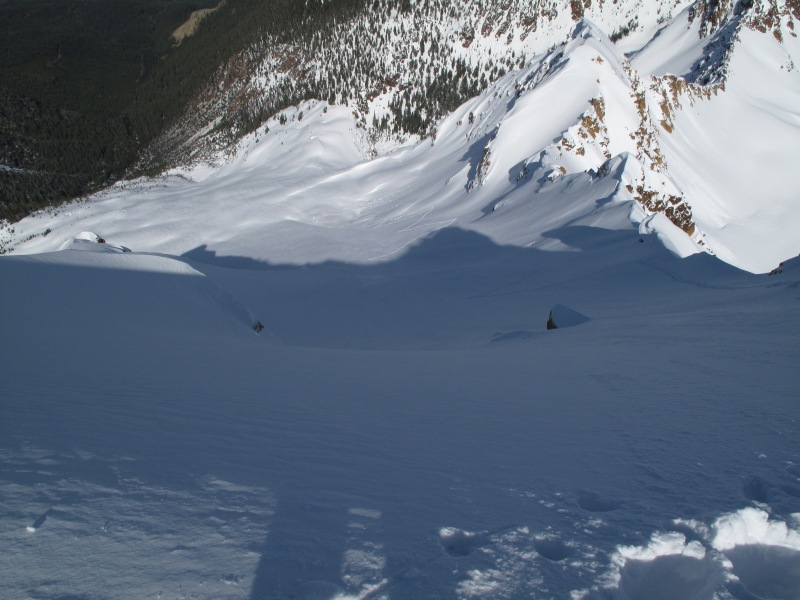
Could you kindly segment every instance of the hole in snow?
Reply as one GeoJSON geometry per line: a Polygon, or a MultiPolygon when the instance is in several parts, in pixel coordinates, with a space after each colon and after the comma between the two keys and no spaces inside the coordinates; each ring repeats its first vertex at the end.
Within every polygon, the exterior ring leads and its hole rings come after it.
{"type": "Polygon", "coordinates": [[[752,544],[738,546],[724,552],[732,564],[734,572],[748,592],[763,600],[800,600],[800,551],[773,545],[752,544]]]}
{"type": "Polygon", "coordinates": [[[440,530],[440,541],[445,550],[451,555],[460,557],[467,556],[473,552],[480,544],[483,536],[472,532],[465,531],[455,528],[448,527],[440,530]]]}
{"type": "Polygon", "coordinates": [[[574,555],[574,550],[559,540],[550,538],[538,538],[534,540],[534,546],[538,554],[552,561],[561,561],[574,555]]]}
{"type": "Polygon", "coordinates": [[[587,491],[585,492],[579,492],[577,500],[579,507],[589,512],[608,512],[619,508],[619,503],[609,500],[594,492],[587,491]]]}
{"type": "Polygon", "coordinates": [[[681,555],[663,555],[650,560],[628,560],[620,573],[620,589],[629,600],[709,600],[714,599],[714,591],[721,578],[721,571],[719,565],[709,558],[698,559],[681,555]]]}

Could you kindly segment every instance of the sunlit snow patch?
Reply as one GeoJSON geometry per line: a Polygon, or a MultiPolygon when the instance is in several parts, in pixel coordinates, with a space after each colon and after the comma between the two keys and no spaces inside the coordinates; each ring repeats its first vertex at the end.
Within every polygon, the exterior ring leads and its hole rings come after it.
{"type": "Polygon", "coordinates": [[[690,600],[709,600],[732,597],[753,600],[797,600],[800,596],[800,533],[786,522],[770,519],[768,513],[756,508],[749,507],[718,517],[710,527],[697,521],[674,520],[675,525],[701,539],[689,540],[682,532],[654,532],[647,544],[640,546],[619,546],[611,558],[612,567],[598,588],[573,592],[573,598],[608,597],[605,593],[612,590],[629,600],[665,600],[679,598],[690,600]]]}
{"type": "Polygon", "coordinates": [[[61,246],[61,250],[73,249],[86,251],[97,252],[124,253],[131,252],[131,249],[124,246],[110,243],[96,233],[84,231],[75,236],[72,240],[68,240],[61,246]]]}
{"type": "Polygon", "coordinates": [[[753,597],[774,600],[797,600],[800,596],[800,532],[792,529],[784,521],[770,520],[766,511],[749,507],[736,512],[719,517],[712,526],[714,548],[724,553],[726,568],[730,570],[728,576],[734,587],[740,583],[753,597]]]}
{"type": "Polygon", "coordinates": [[[440,536],[445,533],[452,544],[455,540],[463,551],[460,555],[447,550],[459,561],[465,561],[460,569],[460,580],[456,589],[456,596],[461,599],[481,598],[492,599],[511,599],[527,597],[538,597],[539,593],[546,591],[545,583],[539,565],[541,553],[532,547],[533,537],[528,527],[524,526],[502,528],[493,532],[472,533],[453,528],[446,528],[440,531],[440,536]],[[474,552],[475,557],[463,558],[474,552]]]}
{"type": "Polygon", "coordinates": [[[452,556],[466,556],[472,553],[485,537],[485,532],[481,533],[471,532],[452,527],[443,527],[439,533],[440,541],[445,550],[452,556]]]}
{"type": "Polygon", "coordinates": [[[618,568],[618,585],[625,597],[634,600],[653,600],[679,598],[690,600],[710,599],[722,576],[722,568],[698,541],[688,541],[682,533],[670,532],[666,533],[654,533],[646,546],[620,546],[612,559],[618,568]]]}

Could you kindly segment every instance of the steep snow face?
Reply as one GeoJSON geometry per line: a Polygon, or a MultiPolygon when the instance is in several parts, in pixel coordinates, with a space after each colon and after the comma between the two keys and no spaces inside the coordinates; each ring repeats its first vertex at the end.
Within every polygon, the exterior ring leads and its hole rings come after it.
{"type": "Polygon", "coordinates": [[[673,75],[681,77],[691,74],[693,68],[703,55],[703,51],[709,40],[701,35],[701,24],[699,19],[690,20],[691,8],[686,8],[665,26],[640,50],[632,53],[632,63],[641,75],[673,75]]]}
{"type": "Polygon", "coordinates": [[[800,62],[800,43],[786,31],[786,41],[779,43],[772,34],[743,29],[730,59],[725,87],[707,97],[696,88],[671,96],[667,91],[660,102],[672,131],[661,135],[662,146],[674,179],[689,199],[695,219],[709,247],[722,259],[754,272],[765,272],[776,266],[776,260],[796,255],[800,250],[796,234],[800,225],[800,173],[796,167],[800,143],[800,72],[794,62],[800,62]]]}

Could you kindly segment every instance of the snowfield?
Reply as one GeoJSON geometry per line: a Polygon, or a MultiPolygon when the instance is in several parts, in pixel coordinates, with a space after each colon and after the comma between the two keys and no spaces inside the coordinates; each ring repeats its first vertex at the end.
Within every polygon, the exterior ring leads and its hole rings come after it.
{"type": "Polygon", "coordinates": [[[10,255],[0,258],[0,546],[0,597],[33,599],[172,598],[326,599],[511,598],[610,600],[796,600],[800,599],[800,289],[798,171],[789,164],[799,148],[798,72],[778,69],[772,34],[754,34],[735,51],[726,91],[706,99],[684,97],[670,133],[639,112],[632,90],[658,97],[648,77],[686,68],[697,53],[696,38],[666,26],[662,38],[687,45],[659,58],[646,47],[629,62],[598,28],[583,21],[566,43],[508,75],[439,124],[437,136],[369,160],[370,142],[347,108],[312,102],[302,105],[304,119],[269,125],[241,142],[237,156],[218,167],[203,166],[116,186],[94,197],[27,218],[3,233],[10,255]],[[634,201],[636,185],[684,195],[696,225],[688,235],[663,214],[634,201]],[[645,121],[669,168],[657,167],[632,134],[645,121]],[[765,130],[772,142],[744,153],[765,130]],[[755,119],[730,132],[730,118],[755,119]]]}
{"type": "Polygon", "coordinates": [[[704,254],[680,261],[649,235],[576,227],[561,233],[580,252],[552,252],[497,245],[479,234],[454,228],[430,236],[393,261],[367,265],[332,262],[293,267],[206,256],[206,263],[142,254],[69,250],[0,260],[3,293],[2,464],[2,595],[7,597],[384,598],[797,598],[800,554],[800,433],[797,421],[800,273],[795,260],[774,277],[748,275],[704,254]],[[589,320],[546,332],[549,311],[558,319],[564,304],[589,320]],[[267,327],[257,336],[244,306],[267,327]]]}

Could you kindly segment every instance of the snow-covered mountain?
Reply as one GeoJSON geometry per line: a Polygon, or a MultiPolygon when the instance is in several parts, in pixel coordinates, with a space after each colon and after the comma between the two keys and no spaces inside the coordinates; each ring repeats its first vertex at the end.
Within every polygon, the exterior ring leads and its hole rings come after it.
{"type": "MultiPolygon", "coordinates": [[[[549,13],[545,4],[466,4],[415,28],[428,47],[457,34],[466,64],[509,47],[516,57],[486,88],[431,123],[427,137],[380,135],[380,122],[404,91],[399,80],[360,108],[336,98],[305,100],[272,116],[235,146],[152,178],[121,183],[89,198],[36,214],[2,230],[0,266],[0,544],[0,596],[27,598],[515,598],[749,600],[800,598],[800,408],[798,268],[800,105],[795,3],[620,3],[573,2],[549,13]],[[537,18],[518,17],[532,5],[537,18]]],[[[223,97],[239,85],[270,96],[269,68],[258,78],[223,89],[223,97]]],[[[407,2],[391,19],[412,19],[428,4],[407,2]]]]}
{"type": "MultiPolygon", "coordinates": [[[[220,152],[212,162],[174,170],[160,180],[125,183],[70,208],[36,215],[7,230],[5,247],[22,253],[56,249],[82,230],[98,231],[138,248],[181,255],[203,243],[216,252],[298,262],[332,259],[365,260],[388,255],[423,235],[451,223],[485,233],[498,242],[520,245],[549,244],[545,232],[572,222],[626,228],[625,211],[641,230],[658,232],[668,246],[683,256],[705,250],[747,271],[766,272],[798,253],[800,171],[793,168],[800,145],[800,74],[793,61],[800,49],[789,4],[762,15],[765,3],[748,8],[696,5],[685,7],[628,57],[598,26],[584,19],[572,28],[567,41],[526,61],[432,127],[429,137],[399,148],[365,124],[369,121],[387,121],[378,96],[365,112],[315,99],[276,114],[230,152],[220,152]],[[342,241],[333,245],[302,242],[302,251],[294,252],[294,232],[285,244],[281,234],[264,242],[263,231],[294,229],[310,225],[309,236],[342,241]],[[419,222],[412,231],[396,218],[400,215],[419,222]]],[[[530,39],[534,32],[514,29],[509,40],[530,39]]],[[[654,19],[646,11],[638,18],[643,32],[654,19]]]]}

